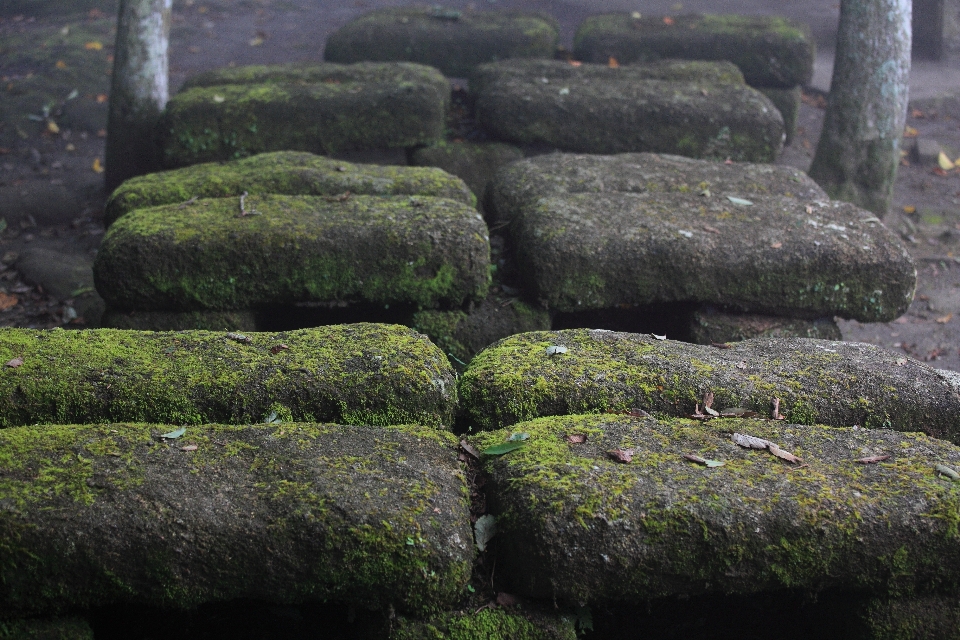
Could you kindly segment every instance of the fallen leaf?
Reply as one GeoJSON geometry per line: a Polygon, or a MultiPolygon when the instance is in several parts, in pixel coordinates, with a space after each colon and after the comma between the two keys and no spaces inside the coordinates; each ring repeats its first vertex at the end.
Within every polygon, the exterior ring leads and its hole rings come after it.
{"type": "Polygon", "coordinates": [[[778,249],[782,247],[782,242],[775,242],[771,244],[771,248],[778,249]]]}
{"type": "Polygon", "coordinates": [[[909,214],[914,214],[916,211],[916,207],[912,205],[907,205],[902,208],[902,209],[904,213],[909,214]]]}
{"type": "Polygon", "coordinates": [[[726,196],[729,201],[734,204],[745,206],[752,206],[753,202],[745,199],[733,196],[726,196]]]}
{"type": "Polygon", "coordinates": [[[953,317],[953,313],[951,312],[944,316],[936,318],[935,322],[939,324],[945,324],[949,322],[952,318],[953,317]]]}
{"type": "Polygon", "coordinates": [[[22,365],[24,361],[22,357],[17,357],[12,359],[5,363],[5,366],[12,368],[16,368],[22,365]]]}
{"type": "Polygon", "coordinates": [[[278,424],[282,422],[278,415],[276,411],[272,411],[269,415],[265,416],[263,423],[266,424],[278,424]]]}
{"type": "Polygon", "coordinates": [[[711,417],[701,412],[699,407],[699,403],[696,403],[694,413],[688,416],[688,417],[692,419],[701,420],[709,420],[711,417]]]}
{"type": "Polygon", "coordinates": [[[106,129],[102,128],[98,130],[96,134],[98,138],[104,138],[108,135],[106,129]]]}
{"type": "Polygon", "coordinates": [[[0,293],[0,311],[4,311],[9,309],[17,305],[19,301],[17,296],[1,292],[0,293]]]}
{"type": "Polygon", "coordinates": [[[891,458],[891,455],[888,454],[884,455],[880,455],[867,457],[855,460],[856,463],[865,464],[872,464],[880,462],[891,458]]]}
{"type": "Polygon", "coordinates": [[[949,174],[944,170],[938,166],[939,167],[934,167],[931,171],[932,173],[941,177],[945,177],[949,174]]]}
{"type": "Polygon", "coordinates": [[[563,354],[568,352],[568,349],[564,346],[555,345],[551,345],[546,348],[546,356],[552,356],[558,354],[563,354]]]}
{"type": "Polygon", "coordinates": [[[181,427],[181,428],[161,435],[160,438],[171,439],[176,439],[181,437],[186,431],[186,427],[181,427]]]}
{"type": "Polygon", "coordinates": [[[582,64],[582,62],[577,60],[569,60],[568,62],[571,66],[576,67],[580,67],[582,64]]]}
{"type": "Polygon", "coordinates": [[[84,44],[84,49],[89,50],[103,50],[103,44],[98,41],[89,41],[84,44]]]}
{"type": "Polygon", "coordinates": [[[774,420],[784,420],[785,416],[779,413],[780,399],[775,397],[772,402],[772,406],[771,417],[774,420]]]}
{"type": "Polygon", "coordinates": [[[226,334],[226,338],[245,344],[249,344],[253,342],[252,338],[243,334],[233,332],[229,332],[226,334]]]}
{"type": "Polygon", "coordinates": [[[950,478],[954,481],[960,481],[960,474],[954,469],[945,465],[937,464],[934,469],[941,474],[946,476],[950,478]]]}
{"type": "Polygon", "coordinates": [[[913,138],[918,136],[918,130],[910,126],[906,126],[904,132],[904,138],[913,138]]]}
{"type": "Polygon", "coordinates": [[[954,162],[941,150],[938,157],[938,163],[939,167],[945,171],[949,171],[955,168],[954,162]]]}
{"type": "Polygon", "coordinates": [[[264,38],[258,36],[253,38],[249,41],[249,45],[252,46],[261,46],[264,42],[264,38]]]}
{"type": "Polygon", "coordinates": [[[516,450],[525,446],[525,442],[521,441],[509,441],[496,445],[494,445],[483,450],[483,455],[502,455],[516,450]]]}
{"type": "Polygon", "coordinates": [[[529,433],[521,432],[515,432],[508,438],[508,442],[519,442],[524,441],[529,439],[529,433]]]}
{"type": "Polygon", "coordinates": [[[732,441],[741,447],[755,449],[767,449],[771,443],[767,440],[749,435],[737,433],[733,433],[731,436],[732,441]]]}
{"type": "Polygon", "coordinates": [[[921,110],[915,108],[911,110],[910,115],[911,117],[919,119],[925,118],[925,113],[921,110]]]}
{"type": "Polygon", "coordinates": [[[720,416],[716,410],[712,409],[712,405],[714,400],[714,395],[712,391],[706,391],[703,397],[704,411],[711,416],[716,417],[720,416]]]}
{"type": "Polygon", "coordinates": [[[221,95],[217,94],[214,94],[213,98],[212,98],[215,103],[222,103],[225,101],[225,97],[221,95]]]}
{"type": "Polygon", "coordinates": [[[637,408],[632,408],[624,413],[631,417],[652,417],[649,413],[641,409],[637,408]]]}
{"type": "Polygon", "coordinates": [[[471,456],[476,459],[480,459],[480,453],[475,447],[470,444],[465,440],[461,440],[459,444],[463,450],[471,456]]]}
{"type": "Polygon", "coordinates": [[[725,159],[724,164],[726,165],[730,165],[734,164],[733,160],[729,157],[725,159]]]}
{"type": "Polygon", "coordinates": [[[664,24],[669,26],[674,24],[674,21],[672,17],[667,16],[663,18],[663,22],[664,24]]]}
{"type": "Polygon", "coordinates": [[[608,60],[608,67],[611,68],[619,68],[619,64],[616,58],[612,56],[610,56],[608,60]]]}
{"type": "Polygon", "coordinates": [[[650,334],[656,339],[662,341],[666,340],[666,335],[650,334]]]}
{"type": "Polygon", "coordinates": [[[49,133],[54,134],[59,134],[60,132],[59,126],[52,120],[48,120],[47,123],[46,129],[49,133]]]}
{"type": "Polygon", "coordinates": [[[693,462],[707,466],[713,468],[725,465],[725,463],[721,461],[712,460],[703,458],[699,456],[693,454],[689,454],[683,453],[682,457],[693,462]]]}
{"type": "Polygon", "coordinates": [[[564,437],[566,441],[572,444],[578,444],[586,442],[587,438],[586,434],[568,434],[564,437]]]}
{"type": "Polygon", "coordinates": [[[198,449],[198,446],[194,444],[189,444],[191,445],[187,445],[180,448],[181,450],[186,452],[195,451],[198,449]]]}
{"type": "Polygon", "coordinates": [[[728,343],[722,343],[712,342],[711,345],[712,346],[716,348],[723,349],[729,349],[733,347],[734,346],[728,343]]]}
{"type": "Polygon", "coordinates": [[[271,346],[270,353],[274,355],[282,351],[289,349],[288,345],[282,343],[277,345],[271,346]]]}
{"type": "Polygon", "coordinates": [[[703,229],[708,232],[711,233],[719,235],[722,233],[717,229],[713,227],[707,225],[703,225],[703,229]]]}
{"type": "Polygon", "coordinates": [[[618,448],[607,451],[606,454],[615,461],[623,463],[630,463],[634,454],[634,449],[623,449],[618,448]]]}
{"type": "Polygon", "coordinates": [[[93,162],[91,167],[94,172],[98,173],[103,173],[104,169],[99,158],[95,158],[93,162]]]}
{"type": "Polygon", "coordinates": [[[63,60],[59,60],[55,63],[55,67],[60,70],[64,70],[67,68],[67,64],[63,60]]]}
{"type": "Polygon", "coordinates": [[[478,518],[474,525],[475,540],[479,551],[484,552],[489,541],[496,535],[497,531],[496,518],[492,515],[488,514],[478,518]]]}
{"type": "Polygon", "coordinates": [[[802,463],[802,460],[798,457],[790,453],[779,448],[776,444],[770,443],[768,447],[769,452],[775,456],[791,463],[798,464],[802,463]]]}
{"type": "Polygon", "coordinates": [[[98,94],[96,97],[96,101],[99,105],[100,104],[106,103],[108,99],[108,95],[106,94],[98,94]]]}
{"type": "Polygon", "coordinates": [[[502,592],[497,594],[496,600],[497,604],[503,607],[508,607],[517,605],[521,601],[517,597],[510,594],[504,593],[502,592]]]}

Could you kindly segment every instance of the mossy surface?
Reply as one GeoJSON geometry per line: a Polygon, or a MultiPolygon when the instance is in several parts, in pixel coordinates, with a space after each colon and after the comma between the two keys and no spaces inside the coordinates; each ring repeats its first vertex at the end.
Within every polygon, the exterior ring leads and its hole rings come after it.
{"type": "Polygon", "coordinates": [[[652,152],[673,153],[693,157],[759,162],[774,161],[782,149],[784,124],[779,112],[765,96],[742,84],[696,80],[683,82],[644,78],[629,67],[609,68],[605,66],[584,64],[577,67],[558,61],[550,63],[562,69],[567,79],[552,81],[538,72],[548,62],[509,60],[483,66],[479,72],[492,76],[479,90],[476,106],[478,122],[497,138],[515,143],[548,145],[566,151],[601,154],[629,152],[652,152]]]}
{"type": "Polygon", "coordinates": [[[960,448],[925,436],[884,430],[800,426],[765,420],[724,419],[703,423],[690,420],[576,415],[538,419],[473,437],[470,442],[481,451],[519,431],[528,435],[525,446],[506,455],[486,457],[485,469],[491,479],[492,512],[497,518],[497,577],[511,593],[574,604],[642,600],[673,595],[754,593],[789,588],[816,592],[833,587],[887,593],[932,588],[956,589],[960,567],[960,485],[937,474],[934,464],[958,465],[960,448]],[[743,449],[730,440],[731,431],[763,438],[802,458],[805,466],[791,465],[765,450],[743,449]],[[634,450],[630,464],[616,463],[605,453],[615,448],[634,450]],[[684,453],[724,462],[722,467],[708,468],[684,459],[684,453]],[[878,464],[856,464],[855,459],[887,454],[892,457],[878,464]],[[584,444],[568,444],[567,434],[586,435],[584,444]]]}
{"type": "Polygon", "coordinates": [[[611,55],[621,63],[648,62],[669,58],[731,61],[741,69],[748,83],[756,86],[788,88],[809,83],[813,71],[814,43],[807,26],[781,17],[730,15],[689,15],[673,17],[671,24],[665,24],[661,16],[647,15],[638,19],[624,13],[591,16],[580,25],[574,37],[574,56],[583,61],[605,63],[611,55]]]}
{"type": "Polygon", "coordinates": [[[557,45],[560,26],[553,17],[540,13],[485,12],[446,10],[437,5],[432,7],[387,8],[365,13],[334,32],[327,39],[324,57],[329,62],[351,63],[362,61],[409,61],[432,66],[453,77],[464,77],[478,64],[509,58],[552,58],[557,45]]]}
{"type": "Polygon", "coordinates": [[[693,313],[690,323],[691,342],[706,345],[720,343],[733,342],[762,337],[773,338],[812,338],[842,341],[842,333],[833,318],[822,318],[810,320],[775,316],[767,316],[755,314],[742,314],[723,311],[707,306],[693,313]]]}
{"type": "Polygon", "coordinates": [[[293,420],[328,421],[360,425],[382,425],[415,422],[439,428],[450,426],[456,403],[455,377],[444,355],[426,338],[409,329],[394,325],[354,324],[272,333],[233,334],[201,331],[156,333],[105,329],[80,331],[0,329],[0,361],[22,358],[23,364],[0,371],[0,427],[40,423],[85,423],[105,421],[143,421],[181,424],[261,422],[285,409],[293,420]]]}
{"type": "Polygon", "coordinates": [[[773,88],[759,87],[758,90],[766,96],[776,107],[780,112],[783,118],[785,127],[785,146],[791,144],[796,134],[797,130],[802,93],[802,87],[798,85],[791,88],[773,88]]]}
{"type": "Polygon", "coordinates": [[[479,200],[483,197],[488,183],[500,167],[523,158],[523,153],[519,148],[502,143],[443,142],[437,145],[417,149],[411,156],[411,164],[424,167],[437,167],[462,179],[479,200]]]}
{"type": "Polygon", "coordinates": [[[0,496],[3,543],[0,547],[0,607],[7,613],[49,613],[122,602],[186,610],[204,603],[246,598],[286,604],[327,599],[372,608],[392,606],[415,615],[428,615],[448,609],[469,580],[473,556],[466,484],[456,458],[455,437],[429,427],[399,426],[379,430],[324,424],[286,424],[189,427],[176,441],[160,437],[170,426],[145,424],[47,425],[7,429],[0,432],[0,496]]]}
{"type": "Polygon", "coordinates": [[[175,95],[168,103],[158,125],[164,165],[173,167],[240,158],[268,151],[291,150],[328,154],[354,150],[402,148],[434,143],[441,138],[450,97],[449,84],[439,71],[425,66],[406,63],[361,63],[345,70],[342,65],[317,65],[302,69],[296,66],[260,67],[222,72],[212,78],[226,84],[208,85],[202,82],[175,95]]]}
{"type": "Polygon", "coordinates": [[[489,243],[486,226],[474,207],[449,199],[415,196],[346,196],[338,197],[266,195],[245,197],[244,210],[253,214],[241,216],[240,198],[203,199],[187,204],[140,209],[124,216],[109,228],[93,265],[97,289],[113,309],[144,311],[230,310],[302,302],[362,302],[380,304],[407,303],[431,308],[485,297],[489,282],[489,243]]]}
{"type": "Polygon", "coordinates": [[[56,618],[54,619],[25,619],[7,620],[0,622],[0,639],[5,640],[94,640],[93,632],[86,620],[79,618],[56,618]]]}
{"type": "Polygon", "coordinates": [[[214,311],[210,312],[198,311],[175,312],[155,311],[129,312],[119,312],[107,309],[101,320],[100,326],[106,328],[151,331],[177,331],[197,329],[215,331],[253,331],[257,330],[256,315],[250,311],[214,311]]]}
{"type": "Polygon", "coordinates": [[[577,636],[573,617],[568,615],[547,614],[535,609],[524,607],[520,610],[486,609],[474,613],[466,612],[450,613],[435,617],[426,622],[400,619],[390,635],[390,640],[575,640],[577,636]]]}
{"type": "Polygon", "coordinates": [[[795,338],[746,340],[724,349],[659,339],[649,335],[582,329],[527,333],[506,338],[477,355],[459,381],[460,406],[473,429],[493,429],[542,416],[619,411],[637,408],[667,416],[689,416],[708,391],[714,393],[714,410],[740,407],[770,416],[774,397],[780,399],[780,414],[787,415],[800,405],[806,421],[837,426],[883,427],[906,432],[921,431],[935,437],[960,443],[960,394],[949,378],[928,366],[868,344],[795,338]],[[565,353],[546,354],[549,346],[565,346],[565,353]]]}
{"type": "Polygon", "coordinates": [[[960,603],[955,593],[944,594],[924,594],[906,597],[879,597],[868,602],[857,615],[869,632],[869,640],[960,640],[960,603]]]}
{"type": "Polygon", "coordinates": [[[450,198],[475,207],[476,200],[462,180],[436,169],[353,164],[303,152],[280,151],[262,154],[223,164],[209,163],[137,177],[125,182],[111,194],[105,206],[104,223],[108,227],[118,218],[132,210],[168,204],[181,204],[191,199],[238,196],[245,192],[252,195],[271,194],[337,196],[349,191],[352,195],[417,195],[450,198]]]}

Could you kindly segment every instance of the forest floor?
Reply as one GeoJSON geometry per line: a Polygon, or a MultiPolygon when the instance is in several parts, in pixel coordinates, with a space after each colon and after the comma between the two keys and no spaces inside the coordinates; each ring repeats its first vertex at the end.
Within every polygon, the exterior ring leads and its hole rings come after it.
{"type": "MultiPolygon", "coordinates": [[[[0,326],[79,327],[94,325],[99,310],[88,267],[104,232],[100,217],[103,203],[102,172],[109,81],[115,18],[98,9],[70,14],[70,2],[59,2],[55,15],[0,15],[0,213],[7,224],[0,235],[0,326]]],[[[889,323],[839,322],[845,339],[872,343],[905,353],[938,368],[960,369],[960,169],[945,171],[907,155],[896,182],[894,206],[884,222],[901,236],[918,265],[919,281],[916,298],[905,315],[889,323]]],[[[175,90],[189,74],[222,66],[321,60],[326,35],[365,10],[403,2],[320,0],[179,0],[175,2],[170,51],[171,88],[175,90]]],[[[952,159],[960,158],[960,107],[949,101],[912,103],[908,120],[910,138],[938,142],[952,159]]],[[[559,0],[486,0],[474,3],[456,0],[444,4],[460,9],[540,10],[554,15],[561,23],[561,42],[570,43],[575,26],[590,12],[582,6],[559,0]]],[[[824,112],[821,94],[808,93],[801,111],[799,134],[778,162],[807,169],[816,146],[824,112]]]]}

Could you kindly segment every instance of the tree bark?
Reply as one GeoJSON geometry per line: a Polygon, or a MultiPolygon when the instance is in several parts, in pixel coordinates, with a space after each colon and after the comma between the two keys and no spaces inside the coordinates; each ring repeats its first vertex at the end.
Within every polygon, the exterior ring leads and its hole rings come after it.
{"type": "Polygon", "coordinates": [[[168,50],[172,0],[120,0],[108,122],[108,134],[106,145],[105,187],[110,192],[126,179],[159,169],[159,150],[156,143],[155,129],[158,118],[168,99],[168,50]]]}
{"type": "Polygon", "coordinates": [[[908,102],[911,43],[911,0],[841,0],[841,11],[833,76],[823,130],[809,174],[817,182],[834,198],[848,201],[882,215],[889,209],[898,164],[908,102]]]}

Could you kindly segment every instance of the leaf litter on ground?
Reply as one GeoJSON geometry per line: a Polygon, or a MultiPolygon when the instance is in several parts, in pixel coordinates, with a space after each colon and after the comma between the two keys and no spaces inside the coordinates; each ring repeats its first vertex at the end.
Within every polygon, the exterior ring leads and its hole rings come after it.
{"type": "Polygon", "coordinates": [[[567,434],[564,439],[569,443],[574,444],[578,444],[586,442],[587,438],[586,434],[567,434]]]}
{"type": "Polygon", "coordinates": [[[186,427],[182,427],[175,430],[167,433],[161,434],[160,438],[169,439],[175,439],[179,438],[186,433],[186,427]]]}
{"type": "Polygon", "coordinates": [[[954,469],[948,466],[941,464],[935,465],[935,469],[938,473],[947,477],[954,481],[960,481],[960,474],[954,469]]]}
{"type": "Polygon", "coordinates": [[[633,449],[626,449],[616,448],[605,452],[614,461],[626,464],[631,462],[634,454],[635,453],[633,449]]]}
{"type": "Polygon", "coordinates": [[[855,460],[856,463],[865,464],[873,464],[881,462],[891,458],[891,454],[887,454],[883,455],[879,455],[866,457],[855,460]]]}
{"type": "Polygon", "coordinates": [[[487,514],[478,518],[474,525],[475,540],[479,551],[484,552],[489,541],[496,535],[497,531],[496,519],[493,515],[487,514]]]}
{"type": "Polygon", "coordinates": [[[802,464],[802,459],[789,452],[781,449],[774,442],[757,437],[739,433],[733,433],[730,438],[738,445],[745,448],[763,450],[765,449],[775,456],[793,464],[802,464]]]}
{"type": "Polygon", "coordinates": [[[723,466],[725,463],[721,461],[714,460],[708,459],[703,458],[694,454],[690,454],[684,453],[682,457],[690,461],[712,468],[723,466]]]}

